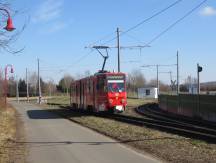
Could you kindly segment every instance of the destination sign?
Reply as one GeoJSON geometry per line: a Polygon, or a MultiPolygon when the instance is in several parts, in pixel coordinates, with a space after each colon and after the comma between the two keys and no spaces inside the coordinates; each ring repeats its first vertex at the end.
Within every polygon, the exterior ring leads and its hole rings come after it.
{"type": "Polygon", "coordinates": [[[124,80],[124,76],[122,75],[111,75],[106,77],[108,78],[106,79],[111,80],[124,80]]]}

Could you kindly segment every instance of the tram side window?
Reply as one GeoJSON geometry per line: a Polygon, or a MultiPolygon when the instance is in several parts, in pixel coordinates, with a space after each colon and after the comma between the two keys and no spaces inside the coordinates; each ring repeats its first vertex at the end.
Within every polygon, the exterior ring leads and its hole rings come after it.
{"type": "Polygon", "coordinates": [[[98,81],[97,86],[97,90],[100,91],[104,91],[105,83],[104,79],[103,78],[99,78],[98,81]]]}
{"type": "Polygon", "coordinates": [[[88,91],[90,94],[91,90],[91,82],[92,81],[88,80],[88,91]]]}
{"type": "Polygon", "coordinates": [[[90,83],[90,91],[93,95],[94,84],[93,80],[91,80],[90,83]]]}
{"type": "Polygon", "coordinates": [[[77,84],[76,86],[76,93],[77,95],[79,90],[77,84]]]}
{"type": "Polygon", "coordinates": [[[89,93],[88,84],[89,86],[89,81],[87,80],[84,85],[84,87],[86,91],[86,93],[89,93]]]}
{"type": "Polygon", "coordinates": [[[74,86],[75,85],[71,86],[71,92],[73,95],[74,91],[74,86]]]}

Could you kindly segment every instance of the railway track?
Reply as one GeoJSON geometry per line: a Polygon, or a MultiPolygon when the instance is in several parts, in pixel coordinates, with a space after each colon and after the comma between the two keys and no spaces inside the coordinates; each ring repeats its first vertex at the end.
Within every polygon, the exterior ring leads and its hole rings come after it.
{"type": "Polygon", "coordinates": [[[137,107],[136,112],[142,115],[143,115],[143,119],[150,118],[151,120],[155,120],[156,125],[158,123],[164,127],[161,128],[167,127],[171,129],[170,131],[174,129],[174,132],[178,133],[179,135],[186,136],[191,138],[200,139],[209,142],[215,143],[216,141],[216,126],[214,123],[206,122],[208,121],[194,120],[183,116],[179,116],[172,114],[167,113],[158,109],[153,105],[149,107],[137,107]]]}
{"type": "Polygon", "coordinates": [[[178,115],[171,113],[169,113],[158,108],[159,107],[155,104],[152,104],[147,106],[142,107],[142,106],[136,109],[136,112],[143,115],[148,116],[153,116],[155,118],[162,118],[170,121],[174,121],[186,124],[190,124],[196,126],[200,126],[216,130],[216,125],[215,123],[203,120],[198,120],[187,117],[182,115],[178,115]]]}
{"type": "Polygon", "coordinates": [[[134,125],[139,126],[144,126],[162,131],[179,135],[190,138],[196,139],[203,140],[210,143],[216,143],[216,129],[212,127],[213,128],[208,128],[204,125],[199,125],[183,121],[177,120],[173,117],[162,116],[164,114],[156,111],[152,111],[151,109],[141,109],[141,107],[137,108],[137,112],[145,116],[141,117],[143,118],[131,116],[119,114],[109,114],[95,113],[91,113],[74,109],[68,108],[63,111],[65,112],[61,112],[57,111],[56,113],[57,113],[66,118],[70,119],[70,117],[71,116],[67,115],[73,112],[83,115],[81,116],[86,116],[93,115],[93,116],[105,118],[117,121],[134,125]]]}

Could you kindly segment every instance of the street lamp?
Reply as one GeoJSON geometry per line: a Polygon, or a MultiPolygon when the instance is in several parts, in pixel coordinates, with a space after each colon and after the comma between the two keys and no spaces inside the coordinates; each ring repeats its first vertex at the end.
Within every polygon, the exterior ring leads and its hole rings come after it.
{"type": "Polygon", "coordinates": [[[0,10],[4,11],[4,13],[5,11],[8,17],[7,22],[6,28],[5,26],[4,29],[8,31],[12,31],[16,29],[14,28],[13,24],[12,19],[8,10],[4,8],[0,8],[0,10]]]}
{"type": "MultiPolygon", "coordinates": [[[[16,29],[14,28],[13,24],[12,19],[8,10],[4,8],[0,8],[0,10],[5,12],[6,13],[8,18],[7,21],[7,25],[3,28],[8,31],[12,31],[16,29]]],[[[7,66],[6,64],[5,71],[5,75],[4,88],[5,102],[5,106],[7,106],[7,84],[8,86],[7,81],[7,73],[8,67],[12,68],[10,69],[11,71],[9,72],[13,73],[13,66],[9,64],[7,66]]]]}
{"type": "Polygon", "coordinates": [[[5,102],[5,106],[7,106],[7,86],[8,88],[7,78],[8,68],[10,68],[10,73],[14,73],[14,70],[12,65],[11,64],[7,64],[9,65],[6,65],[5,70],[5,75],[4,88],[5,102]]]}

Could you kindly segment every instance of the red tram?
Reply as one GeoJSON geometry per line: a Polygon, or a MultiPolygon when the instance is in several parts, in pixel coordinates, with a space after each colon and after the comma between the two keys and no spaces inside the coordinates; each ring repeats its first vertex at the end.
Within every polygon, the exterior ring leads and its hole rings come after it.
{"type": "Polygon", "coordinates": [[[115,111],[119,112],[123,112],[125,110],[127,103],[127,95],[126,91],[125,78],[126,78],[124,73],[99,72],[93,76],[87,77],[76,81],[72,83],[71,84],[70,101],[71,105],[75,108],[79,108],[87,110],[92,110],[96,112],[105,111],[115,112],[115,111]]]}

